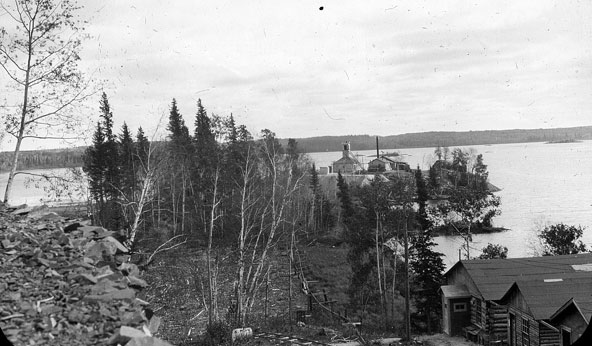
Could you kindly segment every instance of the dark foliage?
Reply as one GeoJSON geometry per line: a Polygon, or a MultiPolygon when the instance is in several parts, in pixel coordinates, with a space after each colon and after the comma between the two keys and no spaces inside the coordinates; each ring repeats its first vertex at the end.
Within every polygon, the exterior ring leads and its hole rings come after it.
{"type": "Polygon", "coordinates": [[[543,243],[544,248],[543,251],[543,255],[547,256],[574,254],[588,251],[587,249],[580,239],[583,235],[584,227],[578,226],[566,225],[562,223],[548,226],[541,230],[538,236],[543,243]]]}
{"type": "Polygon", "coordinates": [[[508,251],[507,247],[497,244],[488,243],[488,245],[482,249],[482,254],[477,258],[482,259],[503,259],[507,258],[508,251]]]}

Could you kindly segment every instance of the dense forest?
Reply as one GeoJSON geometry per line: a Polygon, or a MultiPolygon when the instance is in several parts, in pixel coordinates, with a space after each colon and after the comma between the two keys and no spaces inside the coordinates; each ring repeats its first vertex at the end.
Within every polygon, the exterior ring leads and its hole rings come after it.
{"type": "Polygon", "coordinates": [[[204,250],[206,267],[198,278],[209,322],[222,321],[238,326],[264,316],[264,309],[258,304],[272,267],[270,256],[279,249],[289,247],[292,257],[294,247],[329,238],[347,248],[347,266],[351,268],[352,278],[344,292],[348,298],[344,303],[349,315],[378,329],[410,333],[410,328],[428,331],[436,330],[439,323],[440,299],[436,291],[442,281],[443,264],[440,254],[434,251],[433,236],[438,227],[453,225],[465,237],[467,258],[473,225],[487,222],[496,215],[500,200],[487,189],[487,168],[481,155],[474,156],[458,148],[437,147],[436,152],[439,159],[427,175],[418,170],[401,175],[377,175],[366,184],[348,183],[339,172],[337,179],[337,200],[329,199],[315,168],[300,152],[298,141],[291,139],[283,146],[270,129],[263,129],[255,139],[245,126],[236,124],[232,115],[224,117],[208,113],[199,99],[192,132],[187,126],[174,99],[170,105],[166,141],[151,143],[140,128],[134,137],[125,123],[118,134],[113,127],[113,115],[107,96],[103,93],[100,103],[100,118],[93,136],[93,144],[85,151],[83,168],[89,177],[90,207],[94,223],[110,229],[122,230],[122,239],[132,250],[137,251],[140,239],[159,239],[163,246],[187,244],[204,250]],[[225,263],[232,263],[233,290],[222,287],[217,280],[217,269],[225,263]],[[437,209],[428,207],[427,202],[432,195],[448,195],[450,203],[437,209]],[[225,307],[218,305],[224,294],[231,297],[231,314],[222,316],[225,307]],[[450,214],[457,214],[459,219],[450,219],[450,214]]]}
{"type": "MultiPolygon", "coordinates": [[[[581,127],[546,129],[523,129],[456,132],[433,132],[412,133],[388,136],[379,136],[381,148],[392,149],[422,147],[448,147],[474,145],[558,141],[583,140],[592,140],[592,126],[581,127]]],[[[370,150],[375,148],[375,137],[370,135],[349,135],[345,136],[328,136],[304,138],[297,139],[302,152],[339,151],[343,142],[349,141],[354,150],[370,150]]]]}
{"type": "MultiPolygon", "coordinates": [[[[74,147],[76,148],[21,151],[19,155],[19,169],[25,170],[78,167],[82,166],[82,160],[85,148],[86,147],[74,147]]],[[[12,152],[0,152],[0,172],[8,171],[10,168],[10,159],[14,153],[12,152]]]]}

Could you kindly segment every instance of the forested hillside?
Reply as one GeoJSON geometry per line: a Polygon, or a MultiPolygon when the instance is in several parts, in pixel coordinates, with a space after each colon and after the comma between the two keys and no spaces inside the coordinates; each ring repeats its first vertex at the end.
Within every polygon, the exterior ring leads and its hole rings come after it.
{"type": "MultiPolygon", "coordinates": [[[[458,132],[433,132],[412,133],[388,136],[380,136],[380,147],[388,149],[418,147],[455,146],[512,143],[576,140],[585,140],[592,139],[592,125],[583,127],[546,129],[525,129],[458,132]]],[[[348,141],[355,150],[369,150],[375,148],[375,137],[370,135],[347,135],[343,136],[329,136],[302,138],[297,139],[300,149],[305,152],[339,151],[343,142],[348,141]]],[[[282,144],[288,143],[285,139],[282,144]]]]}
{"type": "MultiPolygon", "coordinates": [[[[82,158],[84,153],[85,147],[74,147],[76,148],[46,150],[24,151],[20,152],[19,165],[19,169],[23,170],[34,169],[74,167],[82,166],[82,158]]],[[[14,152],[0,152],[0,172],[4,172],[10,170],[10,159],[14,152]]]]}

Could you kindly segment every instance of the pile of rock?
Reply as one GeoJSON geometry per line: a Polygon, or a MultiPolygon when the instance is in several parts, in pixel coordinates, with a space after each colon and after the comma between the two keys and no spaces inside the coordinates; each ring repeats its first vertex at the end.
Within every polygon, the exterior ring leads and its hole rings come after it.
{"type": "Polygon", "coordinates": [[[0,213],[0,328],[15,345],[38,345],[42,344],[67,345],[115,344],[142,345],[170,345],[152,336],[157,330],[160,322],[158,318],[143,313],[148,303],[136,297],[137,292],[147,286],[136,265],[129,263],[129,251],[115,236],[114,232],[99,227],[91,226],[89,221],[68,220],[41,208],[22,208],[0,213]]]}

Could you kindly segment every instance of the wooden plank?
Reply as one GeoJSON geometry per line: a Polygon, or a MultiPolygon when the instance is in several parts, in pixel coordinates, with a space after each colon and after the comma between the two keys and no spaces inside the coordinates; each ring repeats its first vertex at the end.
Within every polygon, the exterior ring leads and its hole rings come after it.
{"type": "Polygon", "coordinates": [[[558,329],[546,322],[541,320],[542,321],[539,321],[540,324],[544,326],[550,330],[554,332],[557,332],[558,334],[559,330],[558,329]]]}

